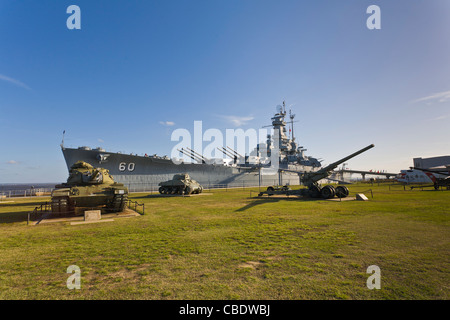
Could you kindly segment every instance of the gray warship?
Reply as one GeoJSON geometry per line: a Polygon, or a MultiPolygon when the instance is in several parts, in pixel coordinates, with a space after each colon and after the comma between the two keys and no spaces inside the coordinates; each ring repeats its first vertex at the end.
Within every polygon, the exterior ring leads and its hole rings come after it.
{"type": "Polygon", "coordinates": [[[188,157],[193,161],[182,161],[165,156],[124,154],[119,152],[109,152],[99,147],[94,149],[84,146],[76,148],[69,148],[64,146],[64,137],[61,147],[68,169],[78,161],[84,161],[96,167],[100,166],[108,170],[116,182],[121,183],[128,187],[130,192],[143,191],[156,191],[160,182],[170,180],[175,174],[186,173],[206,188],[221,188],[281,185],[300,185],[300,177],[297,172],[318,171],[321,167],[321,162],[316,158],[304,155],[306,150],[296,142],[293,131],[294,116],[290,110],[289,115],[290,120],[286,121],[287,112],[284,101],[282,106],[277,106],[277,111],[271,119],[273,132],[267,135],[267,142],[257,144],[256,148],[247,156],[242,156],[236,151],[228,147],[216,148],[224,154],[223,162],[209,161],[199,153],[189,148],[178,150],[183,155],[188,157]],[[291,125],[289,137],[286,129],[287,125],[291,125]],[[277,162],[275,171],[270,169],[274,163],[277,162]]]}

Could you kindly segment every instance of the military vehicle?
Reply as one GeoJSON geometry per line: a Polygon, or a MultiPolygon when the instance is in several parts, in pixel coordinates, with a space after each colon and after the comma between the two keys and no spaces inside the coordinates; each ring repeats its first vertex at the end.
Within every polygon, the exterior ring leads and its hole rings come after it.
{"type": "Polygon", "coordinates": [[[325,199],[329,199],[335,197],[345,198],[349,195],[349,191],[347,187],[341,185],[335,188],[333,185],[327,185],[323,187],[319,186],[319,181],[328,177],[332,174],[334,169],[339,165],[352,158],[374,147],[374,145],[372,144],[356,152],[314,172],[297,172],[300,177],[301,183],[307,187],[302,189],[294,190],[283,188],[276,190],[273,186],[269,186],[265,192],[260,192],[259,196],[266,194],[270,195],[279,194],[308,196],[313,198],[317,198],[321,197],[325,199]]]}
{"type": "Polygon", "coordinates": [[[275,194],[275,191],[279,191],[286,192],[290,190],[291,190],[289,185],[285,185],[283,186],[270,186],[267,188],[267,192],[270,196],[271,195],[275,194]]]}
{"type": "Polygon", "coordinates": [[[109,212],[119,212],[124,209],[128,198],[128,188],[122,184],[115,182],[107,169],[101,168],[95,168],[89,163],[82,161],[78,161],[70,167],[69,175],[67,182],[56,186],[51,195],[51,207],[53,213],[75,213],[75,208],[80,207],[88,207],[90,208],[99,207],[109,212]]]}
{"type": "Polygon", "coordinates": [[[196,181],[191,179],[188,173],[184,173],[182,174],[175,174],[172,179],[164,182],[159,183],[160,188],[159,189],[160,194],[198,194],[203,191],[203,187],[196,181]]]}

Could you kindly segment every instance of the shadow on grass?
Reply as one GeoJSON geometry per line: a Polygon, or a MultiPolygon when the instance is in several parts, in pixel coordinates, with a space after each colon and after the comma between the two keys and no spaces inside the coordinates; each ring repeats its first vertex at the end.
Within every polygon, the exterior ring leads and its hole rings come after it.
{"type": "Polygon", "coordinates": [[[0,201],[0,208],[10,207],[27,206],[32,206],[34,207],[39,206],[44,203],[46,202],[44,201],[40,202],[23,202],[5,203],[1,203],[0,201]]]}
{"type": "Polygon", "coordinates": [[[239,209],[235,210],[235,212],[240,212],[245,211],[256,206],[268,203],[273,203],[281,201],[288,201],[297,202],[301,201],[302,202],[324,200],[319,198],[315,199],[316,198],[301,197],[293,196],[289,197],[285,196],[287,197],[263,197],[265,198],[258,197],[254,197],[249,199],[254,199],[256,200],[239,209]]]}
{"type": "Polygon", "coordinates": [[[19,211],[15,212],[9,212],[1,213],[0,216],[0,223],[9,223],[26,222],[28,219],[28,213],[31,211],[19,211]]]}

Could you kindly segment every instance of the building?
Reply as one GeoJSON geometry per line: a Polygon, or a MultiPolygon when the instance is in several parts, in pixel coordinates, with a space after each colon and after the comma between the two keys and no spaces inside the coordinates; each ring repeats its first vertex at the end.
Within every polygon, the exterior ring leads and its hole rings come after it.
{"type": "Polygon", "coordinates": [[[437,156],[439,157],[421,158],[413,158],[413,161],[414,167],[425,169],[428,169],[438,167],[445,167],[450,165],[450,156],[437,156]]]}

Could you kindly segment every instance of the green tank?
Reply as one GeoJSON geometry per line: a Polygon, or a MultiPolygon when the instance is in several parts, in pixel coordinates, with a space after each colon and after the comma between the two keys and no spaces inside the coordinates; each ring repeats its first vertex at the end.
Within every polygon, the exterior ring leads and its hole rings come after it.
{"type": "Polygon", "coordinates": [[[159,183],[160,188],[159,189],[160,194],[198,194],[203,191],[203,187],[196,181],[190,178],[189,174],[184,173],[182,174],[175,174],[172,179],[164,182],[159,183]]]}
{"type": "Polygon", "coordinates": [[[95,168],[89,163],[82,161],[78,161],[70,168],[67,182],[56,186],[51,195],[51,205],[53,213],[75,213],[77,207],[100,208],[110,212],[119,212],[124,210],[128,197],[128,188],[120,183],[114,182],[113,177],[109,174],[109,170],[102,168],[95,168]]]}

